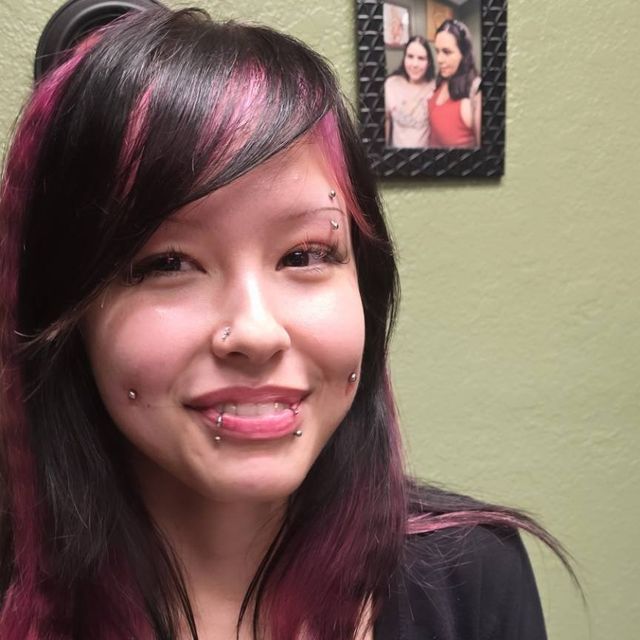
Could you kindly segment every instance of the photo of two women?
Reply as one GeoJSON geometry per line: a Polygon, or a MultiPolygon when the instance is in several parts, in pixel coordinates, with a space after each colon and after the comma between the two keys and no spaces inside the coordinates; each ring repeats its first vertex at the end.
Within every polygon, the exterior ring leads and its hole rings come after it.
{"type": "Polygon", "coordinates": [[[453,148],[472,149],[481,145],[481,116],[482,104],[480,67],[481,45],[480,0],[458,0],[451,2],[436,0],[407,0],[403,2],[384,3],[385,62],[388,75],[384,84],[385,104],[385,143],[387,147],[404,148],[453,148]]]}

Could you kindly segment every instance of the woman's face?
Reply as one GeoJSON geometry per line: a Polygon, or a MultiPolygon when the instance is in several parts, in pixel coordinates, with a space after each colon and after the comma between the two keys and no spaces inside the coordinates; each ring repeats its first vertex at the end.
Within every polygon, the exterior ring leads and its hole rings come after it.
{"type": "Polygon", "coordinates": [[[404,59],[404,67],[410,82],[417,83],[423,81],[428,67],[428,57],[427,52],[424,46],[415,40],[407,46],[404,59]]]}
{"type": "Polygon", "coordinates": [[[440,76],[446,79],[451,78],[457,71],[463,56],[457,45],[456,38],[449,31],[442,31],[437,34],[435,40],[435,47],[436,59],[438,66],[440,76]]]}
{"type": "Polygon", "coordinates": [[[113,283],[90,309],[81,328],[100,395],[113,420],[131,444],[131,460],[144,489],[157,493],[194,492],[211,500],[278,500],[289,496],[301,482],[351,405],[357,386],[349,375],[359,370],[364,344],[364,319],[343,196],[330,197],[336,186],[317,145],[304,140],[229,185],[188,206],[163,223],[132,262],[130,282],[113,283]]]}

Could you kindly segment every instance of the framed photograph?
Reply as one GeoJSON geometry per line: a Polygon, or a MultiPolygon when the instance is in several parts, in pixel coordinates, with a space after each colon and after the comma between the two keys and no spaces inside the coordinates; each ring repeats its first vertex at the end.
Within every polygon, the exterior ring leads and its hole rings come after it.
{"type": "Polygon", "coordinates": [[[359,108],[362,138],[374,170],[382,177],[499,177],[504,174],[505,134],[507,0],[402,0],[402,4],[371,0],[357,0],[358,69],[359,73],[359,108]],[[402,13],[394,13],[394,8],[405,9],[408,32],[402,32],[402,13]],[[390,40],[393,28],[398,37],[390,40]],[[395,44],[401,39],[405,42],[402,46],[395,44]]]}
{"type": "Polygon", "coordinates": [[[408,41],[410,34],[410,16],[408,7],[393,3],[383,2],[383,19],[384,43],[386,48],[404,48],[408,41]]]}

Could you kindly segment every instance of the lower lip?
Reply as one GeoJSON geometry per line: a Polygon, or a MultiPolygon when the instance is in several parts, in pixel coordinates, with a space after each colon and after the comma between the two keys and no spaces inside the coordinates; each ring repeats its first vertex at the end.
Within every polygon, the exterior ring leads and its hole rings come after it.
{"type": "Polygon", "coordinates": [[[281,438],[294,433],[301,419],[299,406],[296,413],[289,409],[276,414],[257,416],[241,416],[229,414],[223,414],[222,425],[218,426],[217,421],[220,414],[215,410],[204,410],[198,411],[205,419],[209,428],[215,435],[219,435],[224,438],[230,438],[240,440],[267,440],[281,438]]]}

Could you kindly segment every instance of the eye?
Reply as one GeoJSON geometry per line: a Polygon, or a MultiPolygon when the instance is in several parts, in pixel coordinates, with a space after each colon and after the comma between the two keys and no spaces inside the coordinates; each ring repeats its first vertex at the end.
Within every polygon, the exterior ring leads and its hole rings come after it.
{"type": "Polygon", "coordinates": [[[149,277],[164,277],[176,275],[183,272],[196,271],[202,271],[198,264],[187,256],[175,250],[171,250],[164,253],[151,255],[130,266],[125,278],[126,282],[130,284],[136,284],[149,277]]]}
{"type": "Polygon", "coordinates": [[[326,263],[340,263],[344,261],[344,257],[339,254],[338,246],[334,246],[319,244],[310,244],[295,249],[284,256],[280,261],[278,265],[278,270],[284,268],[297,268],[318,267],[326,263]]]}

